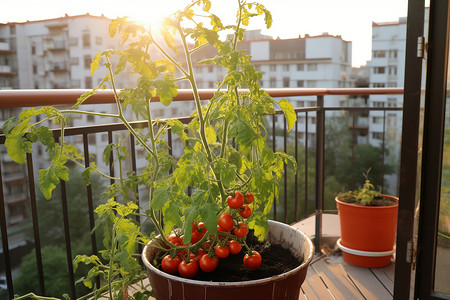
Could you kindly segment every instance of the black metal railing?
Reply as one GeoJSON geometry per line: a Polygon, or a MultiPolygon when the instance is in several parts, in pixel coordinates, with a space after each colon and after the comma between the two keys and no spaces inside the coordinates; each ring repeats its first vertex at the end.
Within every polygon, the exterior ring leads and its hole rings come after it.
{"type": "MultiPolygon", "coordinates": [[[[316,106],[296,108],[297,117],[304,117],[305,123],[304,127],[300,130],[298,122],[290,133],[287,132],[287,126],[282,111],[278,111],[273,115],[268,117],[271,124],[271,141],[273,150],[288,152],[288,146],[293,146],[292,154],[298,162],[302,161],[305,166],[304,174],[295,173],[293,177],[288,176],[286,165],[283,183],[280,189],[284,190],[283,199],[279,199],[278,205],[275,201],[271,215],[273,219],[289,223],[295,222],[311,216],[316,216],[315,241],[316,249],[319,250],[322,233],[322,213],[329,211],[324,208],[325,157],[325,141],[335,137],[326,135],[325,129],[327,112],[344,112],[351,117],[351,124],[355,125],[358,112],[369,114],[370,111],[384,111],[384,124],[386,120],[386,111],[402,111],[401,107],[324,107],[325,95],[360,95],[383,94],[401,94],[403,89],[340,89],[326,90],[286,89],[282,90],[267,91],[275,97],[290,96],[302,96],[315,97],[316,106]],[[290,185],[294,185],[294,199],[290,199],[287,190],[290,185]],[[311,157],[315,159],[314,175],[309,174],[311,157]],[[295,212],[293,221],[288,216],[288,211],[293,204],[295,212]],[[315,182],[314,192],[308,188],[311,179],[315,182]],[[300,179],[303,179],[304,191],[299,191],[300,179]],[[299,153],[302,146],[304,150],[304,157],[299,157],[299,153]],[[314,209],[309,201],[310,198],[314,198],[314,209]],[[277,124],[281,124],[281,130],[277,131],[277,124]],[[300,132],[304,138],[299,138],[300,132]]],[[[33,235],[39,285],[39,290],[35,292],[45,295],[46,291],[41,251],[42,247],[39,226],[39,215],[37,206],[35,169],[33,161],[39,158],[33,153],[27,155],[26,173],[28,184],[33,235]]],[[[3,260],[0,264],[4,266],[5,270],[1,270],[5,274],[7,281],[9,298],[13,298],[14,294],[11,259],[12,255],[8,237],[7,200],[4,195],[3,175],[2,164],[0,164],[0,214],[0,225],[2,240],[3,260]]],[[[127,129],[121,124],[106,124],[72,128],[65,129],[65,137],[81,137],[82,142],[81,147],[85,154],[85,165],[90,166],[89,145],[89,137],[98,133],[107,133],[109,143],[113,142],[114,133],[127,129]]],[[[63,222],[70,291],[71,298],[76,299],[75,279],[72,264],[73,256],[73,242],[71,238],[68,206],[67,201],[66,183],[61,181],[61,212],[63,216],[63,222]]],[[[92,186],[87,186],[85,191],[89,214],[88,218],[89,226],[91,230],[95,227],[95,218],[94,214],[95,204],[92,193],[92,186]]],[[[20,104],[10,104],[11,96],[16,97],[20,91],[9,91],[3,95],[0,91],[0,108],[20,107],[20,104]]],[[[129,144],[131,156],[131,169],[136,172],[139,168],[133,138],[129,144]]],[[[93,255],[98,253],[97,238],[94,231],[89,238],[93,255]]],[[[176,147],[176,139],[169,130],[167,138],[170,151],[176,147]]],[[[386,135],[384,125],[381,146],[384,153],[386,135]]],[[[110,175],[114,175],[113,163],[114,159],[111,155],[109,167],[110,175]]],[[[148,124],[143,122],[133,122],[133,127],[144,127],[148,124]]],[[[0,136],[0,146],[3,152],[5,140],[4,136],[0,136]]],[[[60,130],[54,130],[55,138],[59,138],[60,130]]],[[[190,118],[179,118],[183,122],[189,122],[190,118]]],[[[23,92],[21,98],[27,98],[26,92],[23,92]]],[[[45,96],[45,92],[41,92],[41,96],[45,96]]],[[[29,104],[31,100],[25,99],[29,104]]]]}

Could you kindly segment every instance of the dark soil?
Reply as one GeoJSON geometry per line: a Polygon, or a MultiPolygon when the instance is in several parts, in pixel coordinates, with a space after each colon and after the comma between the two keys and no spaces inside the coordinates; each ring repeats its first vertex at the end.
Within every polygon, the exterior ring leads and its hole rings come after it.
{"type": "Polygon", "coordinates": [[[343,201],[343,202],[361,206],[392,206],[398,204],[398,200],[397,202],[394,198],[388,197],[375,197],[372,201],[371,205],[365,205],[360,202],[355,198],[351,198],[349,197],[347,198],[339,198],[339,200],[343,201]]]}
{"type": "Polygon", "coordinates": [[[216,270],[210,273],[204,272],[200,269],[194,280],[220,282],[235,282],[261,279],[284,273],[289,271],[299,266],[302,262],[292,255],[290,251],[281,247],[280,245],[273,245],[268,242],[260,242],[249,232],[247,239],[247,243],[251,249],[258,251],[262,257],[262,262],[259,268],[255,270],[251,270],[245,267],[243,263],[243,258],[245,254],[244,249],[239,253],[235,255],[230,254],[227,258],[219,260],[219,264],[216,270]]]}

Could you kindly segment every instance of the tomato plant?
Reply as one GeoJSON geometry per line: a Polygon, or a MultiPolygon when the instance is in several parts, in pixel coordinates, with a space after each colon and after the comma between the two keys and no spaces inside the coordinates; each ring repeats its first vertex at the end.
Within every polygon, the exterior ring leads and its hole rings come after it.
{"type": "Polygon", "coordinates": [[[197,274],[199,269],[198,262],[195,260],[191,260],[188,262],[187,262],[183,260],[183,261],[180,262],[178,266],[178,272],[182,277],[187,278],[193,278],[197,274]]]}
{"type": "Polygon", "coordinates": [[[250,217],[252,214],[252,210],[249,205],[244,205],[244,207],[243,205],[239,211],[239,214],[245,219],[250,217]]]}
{"type": "Polygon", "coordinates": [[[181,261],[179,257],[177,256],[174,258],[173,259],[170,255],[166,255],[162,260],[161,265],[163,270],[167,273],[172,274],[176,274],[178,270],[178,265],[179,265],[181,261]]]}
{"type": "Polygon", "coordinates": [[[246,236],[248,232],[248,226],[243,222],[239,222],[238,227],[234,229],[234,235],[239,238],[242,238],[246,236]]]}
{"type": "MultiPolygon", "coordinates": [[[[34,149],[31,144],[37,142],[46,147],[52,161],[48,169],[39,170],[41,191],[48,200],[59,182],[69,180],[69,168],[73,165],[90,165],[82,175],[88,185],[91,173],[103,174],[113,185],[105,188],[108,200],[97,207],[96,212],[106,225],[104,233],[109,239],[105,252],[111,270],[104,281],[110,284],[119,281],[124,285],[142,277],[142,271],[133,254],[125,257],[124,253],[135,253],[139,245],[158,235],[156,232],[149,236],[141,230],[143,224],[137,224],[136,216],[141,216],[141,223],[152,223],[163,241],[157,245],[168,248],[166,254],[178,253],[184,257],[201,246],[206,249],[225,244],[232,230],[244,246],[248,226],[241,222],[234,228],[241,219],[238,210],[246,203],[252,203],[251,226],[258,238],[263,240],[269,229],[267,216],[279,190],[279,184],[286,161],[295,165],[294,157],[275,152],[268,146],[264,114],[273,113],[279,108],[284,112],[289,132],[293,127],[297,118],[293,105],[286,99],[273,99],[258,84],[262,75],[251,63],[251,56],[237,44],[243,39],[245,28],[253,17],[263,16],[268,29],[272,24],[272,15],[262,4],[238,0],[236,24],[223,24],[218,16],[210,12],[210,0],[192,0],[185,8],[165,20],[162,39],[152,39],[151,28],[140,25],[126,18],[119,18],[111,22],[109,34],[120,38],[125,49],[106,50],[94,57],[90,69],[93,76],[97,69],[104,67],[105,75],[94,89],[83,94],[70,110],[51,107],[25,110],[20,116],[7,121],[4,132],[8,153],[16,163],[25,163],[28,150],[34,149]],[[119,166],[115,175],[106,174],[83,158],[88,155],[69,143],[75,139],[63,139],[65,127],[69,124],[69,117],[76,114],[121,123],[128,132],[106,147],[103,152],[105,159],[114,158],[114,165],[119,166]],[[191,121],[184,122],[177,118],[154,119],[153,103],[157,98],[163,106],[168,106],[177,95],[180,80],[192,87],[194,110],[191,121]],[[223,78],[218,79],[214,94],[204,104],[199,93],[199,84],[194,75],[197,64],[227,70],[223,78]],[[115,109],[109,112],[85,111],[84,101],[106,87],[111,87],[115,109]],[[144,153],[139,172],[128,172],[126,159],[130,143],[144,153]],[[166,139],[170,130],[179,140],[183,149],[174,156],[169,153],[166,139]],[[124,75],[136,82],[129,89],[117,90],[114,79],[124,75]],[[144,207],[139,207],[139,194],[131,192],[143,188],[149,191],[149,198],[144,207]],[[60,138],[54,140],[50,128],[42,125],[53,122],[61,125],[60,138]],[[237,189],[245,190],[250,187],[255,195],[261,195],[260,201],[254,201],[252,192],[244,195],[237,189]],[[132,124],[136,122],[149,125],[145,130],[138,129],[132,124]],[[120,73],[125,70],[134,72],[132,77],[120,73]],[[131,266],[133,270],[124,275],[122,270],[131,266]],[[228,234],[217,233],[217,225],[228,234]],[[201,57],[214,52],[218,54],[213,57],[201,57]],[[202,52],[208,45],[215,50],[202,52]],[[201,219],[206,225],[194,226],[201,219]],[[178,56],[171,55],[181,49],[178,56]],[[128,199],[122,203],[115,199],[128,199]],[[186,238],[185,246],[181,237],[186,238]]],[[[161,263],[163,269],[170,273],[178,272],[179,257],[171,258],[165,255],[161,263]]],[[[217,266],[218,258],[202,254],[199,267],[210,272],[217,266]]],[[[97,270],[93,269],[86,281],[94,282],[97,270]]],[[[80,255],[76,263],[96,260],[80,255]]],[[[110,291],[120,293],[116,287],[108,286],[110,291]]],[[[244,216],[248,214],[248,209],[244,208],[244,216]]]]}
{"type": "Polygon", "coordinates": [[[218,223],[218,227],[219,225],[222,230],[220,231],[228,232],[232,231],[234,226],[234,222],[232,217],[227,213],[223,213],[219,216],[218,223]]]}
{"type": "Polygon", "coordinates": [[[228,244],[229,252],[232,254],[237,254],[241,251],[242,247],[238,242],[234,240],[230,240],[229,242],[228,240],[228,244]]]}
{"type": "Polygon", "coordinates": [[[217,257],[217,256],[210,257],[208,254],[204,254],[200,259],[199,264],[201,269],[205,272],[210,272],[214,271],[217,268],[219,261],[217,257]]]}
{"type": "Polygon", "coordinates": [[[247,268],[252,269],[256,269],[261,265],[262,259],[262,258],[259,252],[255,251],[252,251],[252,255],[246,254],[243,259],[244,264],[247,268]]]}

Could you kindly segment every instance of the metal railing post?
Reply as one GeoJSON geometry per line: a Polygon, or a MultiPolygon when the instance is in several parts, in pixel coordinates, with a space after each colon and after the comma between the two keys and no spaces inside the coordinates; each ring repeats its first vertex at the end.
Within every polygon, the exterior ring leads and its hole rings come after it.
{"type": "Polygon", "coordinates": [[[317,95],[317,107],[318,109],[316,115],[316,177],[315,181],[316,189],[316,197],[315,236],[314,241],[316,253],[320,251],[320,245],[322,234],[322,215],[323,211],[324,191],[324,149],[325,124],[324,95],[317,95]]]}

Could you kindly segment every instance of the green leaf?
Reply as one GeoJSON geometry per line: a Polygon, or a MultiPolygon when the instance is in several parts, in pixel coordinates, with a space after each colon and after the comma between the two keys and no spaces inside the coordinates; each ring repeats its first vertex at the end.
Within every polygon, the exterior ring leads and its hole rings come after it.
{"type": "Polygon", "coordinates": [[[13,161],[17,163],[22,164],[26,163],[26,153],[32,153],[32,142],[25,138],[23,134],[9,134],[6,136],[5,145],[9,156],[13,161]]]}
{"type": "Polygon", "coordinates": [[[225,160],[226,159],[219,158],[217,161],[217,168],[220,174],[220,178],[221,180],[225,186],[229,186],[236,178],[236,166],[232,165],[225,160]]]}
{"type": "Polygon", "coordinates": [[[42,192],[46,199],[50,199],[52,192],[56,187],[56,185],[60,183],[60,179],[67,181],[69,180],[69,176],[68,178],[69,171],[67,167],[62,165],[52,165],[45,169],[39,169],[39,185],[42,192]]]}
{"type": "Polygon", "coordinates": [[[291,131],[297,120],[297,115],[293,106],[292,103],[289,102],[285,99],[281,99],[278,103],[278,104],[283,111],[287,121],[288,127],[288,132],[291,131]]]}
{"type": "Polygon", "coordinates": [[[167,235],[172,231],[174,227],[182,227],[182,221],[180,215],[180,208],[177,202],[175,201],[171,201],[166,203],[167,204],[163,207],[164,227],[164,234],[167,235]]]}
{"type": "Polygon", "coordinates": [[[264,216],[258,215],[254,215],[248,223],[249,228],[254,230],[254,235],[259,238],[258,239],[259,241],[263,241],[267,235],[269,231],[269,226],[267,218],[264,216]]]}
{"type": "Polygon", "coordinates": [[[154,210],[158,210],[162,209],[170,197],[170,187],[167,185],[163,185],[161,186],[157,186],[154,191],[153,200],[152,198],[151,206],[154,210]]]}
{"type": "Polygon", "coordinates": [[[216,203],[210,203],[199,208],[200,214],[203,221],[210,235],[211,234],[215,234],[217,231],[218,218],[217,213],[220,208],[219,207],[216,203]]]}
{"type": "Polygon", "coordinates": [[[3,133],[7,134],[13,128],[16,123],[17,118],[16,117],[12,117],[5,122],[2,127],[3,133]]]}
{"type": "Polygon", "coordinates": [[[166,78],[163,80],[159,80],[155,82],[156,90],[156,94],[160,99],[160,101],[163,105],[168,106],[172,101],[174,96],[175,97],[178,93],[178,87],[170,78],[166,78]]]}

